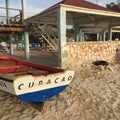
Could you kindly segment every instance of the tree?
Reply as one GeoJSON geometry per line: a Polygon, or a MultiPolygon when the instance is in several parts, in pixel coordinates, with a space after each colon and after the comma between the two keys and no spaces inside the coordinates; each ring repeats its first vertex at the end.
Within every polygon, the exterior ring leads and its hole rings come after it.
{"type": "Polygon", "coordinates": [[[107,9],[108,8],[111,8],[117,5],[113,2],[112,2],[108,4],[106,4],[107,9]]]}
{"type": "MultiPolygon", "coordinates": [[[[4,33],[0,34],[0,40],[4,41],[7,42],[8,36],[7,34],[2,34],[4,33]]],[[[0,42],[1,42],[2,41],[0,41],[0,42]]]]}
{"type": "Polygon", "coordinates": [[[66,34],[67,38],[70,38],[74,36],[74,32],[73,29],[67,29],[67,33],[66,34]]]}

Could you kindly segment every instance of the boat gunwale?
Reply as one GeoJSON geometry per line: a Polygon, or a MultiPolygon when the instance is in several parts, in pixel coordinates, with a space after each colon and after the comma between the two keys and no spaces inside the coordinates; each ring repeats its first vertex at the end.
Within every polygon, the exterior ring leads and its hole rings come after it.
{"type": "MultiPolygon", "coordinates": [[[[50,74],[55,73],[66,71],[60,68],[50,67],[39,64],[24,60],[21,60],[21,59],[9,56],[8,56],[1,54],[0,56],[0,60],[5,60],[12,61],[16,62],[16,65],[10,65],[10,68],[12,68],[12,66],[17,68],[18,66],[18,69],[21,67],[25,65],[26,66],[34,68],[42,71],[46,71],[52,73],[50,74]]],[[[3,71],[5,69],[3,66],[3,71]]],[[[6,69],[9,69],[9,67],[7,68],[6,66],[6,69]]],[[[29,69],[27,72],[30,71],[29,69]]],[[[13,73],[15,73],[14,71],[13,73]]],[[[37,74],[36,75],[37,77],[37,74]]]]}

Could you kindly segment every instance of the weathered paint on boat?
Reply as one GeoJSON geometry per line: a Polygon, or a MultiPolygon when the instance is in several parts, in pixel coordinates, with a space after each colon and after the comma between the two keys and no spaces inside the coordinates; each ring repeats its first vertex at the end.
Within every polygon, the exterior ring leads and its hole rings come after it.
{"type": "Polygon", "coordinates": [[[52,74],[45,76],[41,76],[37,77],[29,76],[30,77],[26,76],[21,78],[16,79],[14,82],[15,89],[16,95],[17,95],[19,99],[30,102],[32,101],[37,102],[42,102],[48,99],[49,99],[62,91],[67,87],[73,78],[74,72],[72,71],[64,71],[66,72],[52,74]],[[25,79],[29,79],[27,81],[27,83],[25,79]]]}
{"type": "MultiPolygon", "coordinates": [[[[6,67],[0,66],[0,70],[3,71],[4,74],[0,74],[0,90],[4,91],[17,96],[20,100],[28,102],[43,102],[58,94],[64,90],[70,83],[72,80],[74,75],[74,71],[70,70],[64,70],[55,68],[45,67],[41,65],[28,62],[20,60],[13,58],[10,57],[8,60],[10,59],[10,61],[13,60],[12,62],[12,64],[14,60],[17,64],[18,65],[13,65],[12,71],[15,71],[11,73],[10,66],[12,67],[10,64],[6,67]],[[48,72],[41,72],[38,70],[45,70],[48,72]],[[26,68],[22,70],[21,67],[26,68]],[[15,66],[21,66],[19,67],[15,68],[17,67],[15,66]],[[27,68],[29,66],[30,69],[27,68]],[[36,71],[37,69],[37,73],[36,75],[36,71]],[[30,71],[27,71],[28,70],[30,71]]],[[[6,60],[8,57],[4,56],[4,58],[2,55],[2,59],[6,60]]]]}
{"type": "Polygon", "coordinates": [[[23,101],[31,102],[35,101],[33,102],[44,102],[44,101],[49,99],[61,92],[68,86],[67,85],[63,86],[62,86],[48,89],[35,92],[28,93],[16,96],[23,101]]]}

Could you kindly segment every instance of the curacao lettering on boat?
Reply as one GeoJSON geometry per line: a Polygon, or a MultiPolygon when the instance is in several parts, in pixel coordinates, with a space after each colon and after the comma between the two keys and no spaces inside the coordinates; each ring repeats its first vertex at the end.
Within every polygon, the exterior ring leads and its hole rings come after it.
{"type": "Polygon", "coordinates": [[[7,88],[7,87],[6,83],[5,83],[1,81],[0,82],[0,87],[2,87],[7,88]]]}
{"type": "Polygon", "coordinates": [[[49,79],[45,82],[43,80],[39,80],[37,83],[37,84],[34,82],[29,82],[27,85],[23,83],[18,86],[19,91],[20,90],[23,90],[24,88],[25,87],[30,88],[37,87],[34,85],[40,86],[47,85],[45,86],[52,84],[56,84],[56,85],[60,83],[61,83],[72,80],[72,76],[68,76],[66,79],[66,77],[62,77],[62,79],[58,78],[58,77],[53,80],[49,79]]]}

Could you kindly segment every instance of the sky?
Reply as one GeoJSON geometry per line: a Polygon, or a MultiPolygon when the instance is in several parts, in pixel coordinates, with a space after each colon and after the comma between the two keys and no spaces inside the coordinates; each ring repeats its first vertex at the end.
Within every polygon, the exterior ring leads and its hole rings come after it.
{"type": "MultiPolygon", "coordinates": [[[[32,16],[33,15],[38,13],[55,4],[61,1],[62,0],[27,0],[27,9],[28,15],[32,16]]],[[[21,8],[21,0],[9,0],[10,2],[10,7],[13,8],[21,8]]],[[[106,6],[106,4],[108,4],[112,2],[116,3],[117,0],[98,0],[98,2],[98,4],[102,6],[106,6]]],[[[3,6],[1,7],[5,7],[5,0],[0,0],[0,7],[3,6]]],[[[96,3],[97,1],[97,0],[86,0],[93,3],[96,3]]],[[[0,10],[0,17],[4,12],[5,11],[2,12],[1,8],[0,10]]],[[[12,15],[14,12],[11,12],[12,15]]]]}

